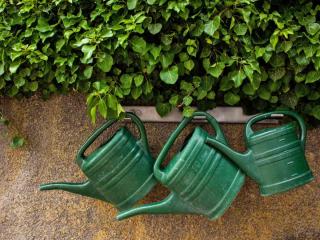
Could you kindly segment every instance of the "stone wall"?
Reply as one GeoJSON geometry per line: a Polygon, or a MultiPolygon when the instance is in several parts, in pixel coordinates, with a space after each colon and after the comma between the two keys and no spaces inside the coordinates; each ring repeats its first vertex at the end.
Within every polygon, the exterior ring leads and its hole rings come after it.
{"type": "MultiPolygon", "coordinates": [[[[209,221],[205,217],[192,215],[182,215],[140,216],[119,222],[115,220],[116,212],[112,206],[101,201],[75,195],[60,191],[39,192],[38,187],[40,183],[54,181],[82,181],[84,177],[74,161],[75,154],[81,145],[94,129],[86,115],[85,101],[82,95],[73,94],[66,96],[56,96],[47,101],[34,97],[20,101],[7,99],[0,99],[0,109],[28,141],[26,146],[15,151],[9,147],[9,139],[1,134],[0,141],[0,174],[2,181],[0,188],[0,240],[40,239],[96,240],[107,239],[202,239],[230,239],[234,240],[267,239],[320,239],[320,157],[319,144],[320,129],[314,129],[308,132],[307,147],[307,158],[315,176],[315,181],[309,184],[286,193],[270,197],[261,197],[256,184],[247,178],[245,185],[227,212],[219,219],[215,221],[209,221]]],[[[176,124],[146,123],[146,127],[152,152],[155,157],[171,131],[175,128],[176,124]]],[[[238,150],[244,150],[242,138],[243,125],[229,124],[224,124],[223,128],[231,146],[238,150]]],[[[165,197],[168,192],[162,186],[157,186],[154,190],[143,202],[155,201],[165,197]]],[[[171,152],[172,155],[188,133],[193,129],[189,126],[171,152]]],[[[131,128],[131,123],[124,123],[131,128]]]]}

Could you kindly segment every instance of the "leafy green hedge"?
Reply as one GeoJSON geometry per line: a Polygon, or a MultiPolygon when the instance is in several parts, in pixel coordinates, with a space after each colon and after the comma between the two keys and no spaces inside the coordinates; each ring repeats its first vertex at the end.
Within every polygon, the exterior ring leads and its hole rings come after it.
{"type": "Polygon", "coordinates": [[[184,115],[190,115],[192,104],[202,109],[211,108],[217,105],[241,105],[250,110],[264,110],[277,107],[288,107],[320,120],[320,6],[317,1],[297,0],[291,1],[219,0],[127,0],[50,0],[1,0],[0,8],[0,95],[16,96],[31,95],[40,90],[45,98],[55,92],[63,93],[75,90],[86,93],[89,112],[94,121],[97,111],[104,117],[117,117],[123,110],[121,104],[134,103],[154,103],[162,116],[175,107],[183,109],[184,115]]]}

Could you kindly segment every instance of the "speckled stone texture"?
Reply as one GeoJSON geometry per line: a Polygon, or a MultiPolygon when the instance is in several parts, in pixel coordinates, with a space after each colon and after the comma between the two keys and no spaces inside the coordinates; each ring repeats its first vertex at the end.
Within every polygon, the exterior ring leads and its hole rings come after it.
{"type": "MultiPolygon", "coordinates": [[[[0,109],[18,130],[27,138],[28,144],[21,149],[14,150],[9,147],[9,138],[0,134],[0,174],[1,178],[0,193],[0,240],[45,239],[91,240],[114,239],[154,239],[202,239],[262,240],[271,239],[277,240],[312,239],[320,239],[320,155],[319,144],[320,129],[314,129],[308,132],[307,147],[307,158],[316,180],[309,184],[286,193],[270,197],[259,197],[258,186],[248,178],[245,185],[227,212],[218,220],[210,221],[203,216],[183,215],[140,216],[119,222],[115,220],[116,210],[110,205],[104,202],[60,191],[39,192],[38,187],[40,183],[56,181],[80,181],[85,178],[74,161],[77,150],[94,129],[87,117],[84,97],[76,93],[66,96],[55,96],[46,102],[37,97],[21,100],[0,99],[0,109]]],[[[145,123],[152,152],[155,156],[177,124],[145,123]]],[[[244,150],[243,141],[243,125],[224,124],[223,128],[231,146],[238,150],[244,150]]],[[[169,191],[158,185],[142,202],[155,201],[165,197],[169,191]]],[[[170,154],[174,154],[193,127],[190,125],[181,135],[170,154]]],[[[120,123],[127,125],[137,133],[136,129],[129,123],[120,123]]],[[[116,125],[104,138],[115,132],[116,125]]],[[[6,132],[2,126],[1,133],[6,132]]],[[[14,134],[11,129],[8,134],[14,134]]]]}

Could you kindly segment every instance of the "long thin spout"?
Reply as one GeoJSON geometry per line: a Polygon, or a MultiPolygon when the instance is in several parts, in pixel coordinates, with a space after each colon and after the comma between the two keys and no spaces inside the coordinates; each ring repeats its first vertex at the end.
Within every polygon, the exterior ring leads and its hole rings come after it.
{"type": "Polygon", "coordinates": [[[173,213],[171,214],[180,213],[195,213],[195,208],[194,210],[191,206],[184,202],[179,199],[175,194],[171,193],[167,198],[159,202],[153,203],[148,204],[120,212],[117,216],[117,220],[122,220],[136,215],[145,214],[164,214],[173,213]]]}
{"type": "Polygon", "coordinates": [[[105,197],[99,192],[95,189],[95,187],[91,184],[89,180],[85,181],[87,182],[79,183],[73,183],[59,182],[55,183],[41,184],[40,187],[40,191],[49,190],[62,190],[81,195],[101,200],[106,201],[105,197]]]}

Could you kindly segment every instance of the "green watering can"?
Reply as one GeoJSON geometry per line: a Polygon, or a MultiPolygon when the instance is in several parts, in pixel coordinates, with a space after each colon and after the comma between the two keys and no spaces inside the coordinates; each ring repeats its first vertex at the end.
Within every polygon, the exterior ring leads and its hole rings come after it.
{"type": "MultiPolygon", "coordinates": [[[[201,127],[196,127],[193,133],[179,152],[173,158],[167,166],[163,170],[159,167],[167,155],[169,150],[178,136],[192,118],[184,118],[175,131],[172,133],[159,155],[154,166],[154,173],[156,178],[163,184],[169,188],[171,192],[167,198],[157,203],[152,203],[124,211],[120,212],[116,219],[121,220],[139,214],[155,214],[178,213],[184,213],[201,214],[206,216],[211,219],[215,219],[222,215],[230,205],[243,185],[245,177],[239,168],[214,149],[206,144],[207,139],[213,138],[205,131],[201,127]]],[[[195,112],[192,116],[204,116],[215,130],[216,134],[215,139],[227,145],[224,135],[217,122],[210,114],[203,112],[195,112]]]]}
{"type": "Polygon", "coordinates": [[[153,167],[154,161],[150,154],[145,129],[142,122],[135,114],[127,112],[126,116],[130,118],[137,126],[140,132],[140,139],[138,140],[124,127],[120,128],[116,133],[88,156],[83,155],[86,150],[102,133],[106,129],[116,122],[115,120],[108,121],[104,124],[92,134],[78,152],[76,162],[84,173],[89,179],[82,183],[53,183],[40,186],[40,190],[47,190],[58,189],[102,200],[110,203],[120,210],[126,209],[130,207],[149,193],[157,181],[154,177],[153,172],[153,167]]]}
{"type": "Polygon", "coordinates": [[[248,175],[259,184],[261,195],[266,196],[286,191],[309,182],[313,180],[313,176],[310,170],[304,154],[305,147],[306,127],[302,118],[297,113],[289,111],[275,111],[255,116],[247,122],[245,130],[245,138],[248,151],[242,154],[236,152],[220,141],[213,139],[208,139],[207,143],[219,150],[227,156],[243,170],[248,175]],[[291,123],[274,128],[269,128],[257,131],[252,131],[252,124],[270,117],[274,114],[281,114],[288,115],[296,119],[299,124],[301,132],[299,138],[297,134],[295,124],[291,123]]]}

